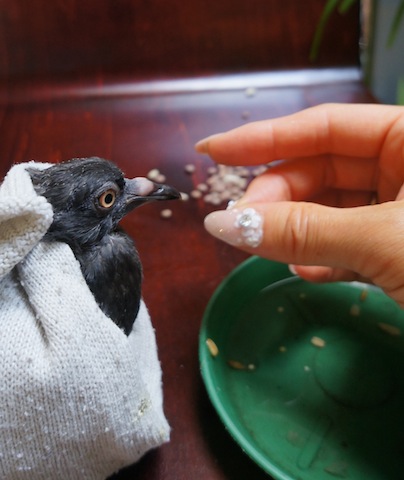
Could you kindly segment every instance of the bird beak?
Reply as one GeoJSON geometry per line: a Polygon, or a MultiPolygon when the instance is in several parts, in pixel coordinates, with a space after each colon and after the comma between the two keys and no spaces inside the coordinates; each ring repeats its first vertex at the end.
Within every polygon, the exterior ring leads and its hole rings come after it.
{"type": "Polygon", "coordinates": [[[138,177],[133,179],[125,179],[126,207],[126,211],[128,212],[142,205],[151,201],[164,200],[172,200],[180,198],[180,193],[174,188],[168,185],[155,183],[143,177],[138,177]]]}

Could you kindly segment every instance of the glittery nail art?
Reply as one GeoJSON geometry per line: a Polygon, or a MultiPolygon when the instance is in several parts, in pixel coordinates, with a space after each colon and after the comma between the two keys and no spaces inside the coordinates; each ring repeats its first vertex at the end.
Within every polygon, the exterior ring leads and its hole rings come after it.
{"type": "Polygon", "coordinates": [[[255,209],[251,208],[245,208],[239,213],[237,213],[235,224],[234,224],[236,228],[241,230],[240,242],[250,247],[255,248],[259,246],[262,240],[263,234],[263,222],[262,217],[255,209]]]}

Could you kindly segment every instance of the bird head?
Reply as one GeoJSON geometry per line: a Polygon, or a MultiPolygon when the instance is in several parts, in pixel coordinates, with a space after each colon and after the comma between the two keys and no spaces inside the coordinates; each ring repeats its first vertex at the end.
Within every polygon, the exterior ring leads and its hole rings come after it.
{"type": "Polygon", "coordinates": [[[80,158],[53,165],[43,170],[32,168],[27,169],[37,193],[47,198],[53,208],[53,222],[46,235],[46,239],[62,241],[78,248],[83,248],[101,240],[103,236],[114,231],[122,218],[135,208],[151,201],[176,199],[180,198],[179,192],[171,186],[155,183],[143,177],[128,179],[124,178],[122,171],[112,162],[96,157],[80,158]]]}

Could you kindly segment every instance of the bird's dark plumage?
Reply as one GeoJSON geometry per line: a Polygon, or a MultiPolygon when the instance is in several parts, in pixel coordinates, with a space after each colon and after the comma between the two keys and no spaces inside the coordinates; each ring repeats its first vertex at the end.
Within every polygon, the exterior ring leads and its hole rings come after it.
{"type": "Polygon", "coordinates": [[[142,270],[140,259],[132,239],[119,227],[120,220],[133,209],[149,201],[179,198],[179,193],[174,189],[166,185],[156,184],[144,178],[126,179],[120,169],[111,162],[97,157],[72,159],[67,162],[56,164],[44,170],[28,169],[35,189],[39,195],[46,197],[53,207],[54,216],[53,222],[46,235],[44,240],[65,242],[70,246],[80,264],[85,279],[101,309],[128,335],[138,312],[141,298],[142,270]]]}

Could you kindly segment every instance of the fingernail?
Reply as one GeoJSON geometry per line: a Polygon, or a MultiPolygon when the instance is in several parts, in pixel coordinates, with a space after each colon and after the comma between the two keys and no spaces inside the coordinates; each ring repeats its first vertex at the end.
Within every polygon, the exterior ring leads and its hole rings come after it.
{"type": "Polygon", "coordinates": [[[233,207],[224,211],[217,211],[210,214],[206,217],[204,222],[206,230],[212,235],[221,240],[231,245],[238,247],[245,247],[256,248],[261,244],[263,237],[263,216],[253,208],[249,207],[241,209],[233,207]]]}
{"type": "Polygon", "coordinates": [[[296,270],[295,265],[291,264],[289,264],[288,267],[290,272],[294,275],[298,275],[296,270]]]}
{"type": "Polygon", "coordinates": [[[207,154],[209,153],[209,142],[214,138],[220,135],[220,132],[219,134],[215,134],[202,139],[195,144],[195,149],[198,153],[207,154]]]}

